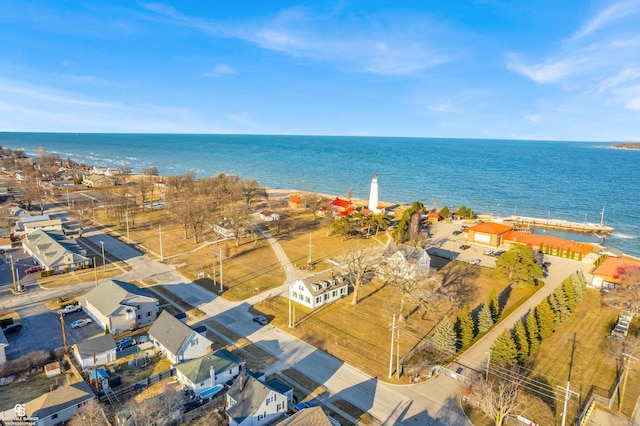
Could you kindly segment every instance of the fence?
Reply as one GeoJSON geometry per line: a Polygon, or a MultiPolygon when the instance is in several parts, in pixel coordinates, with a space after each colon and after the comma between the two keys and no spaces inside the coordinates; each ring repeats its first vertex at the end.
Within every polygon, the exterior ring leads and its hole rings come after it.
{"type": "MultiPolygon", "coordinates": [[[[133,392],[139,392],[149,386],[162,380],[174,376],[176,371],[173,367],[172,369],[165,371],[129,386],[128,387],[115,390],[112,389],[111,396],[115,395],[117,397],[121,396],[126,395],[133,392]]],[[[109,397],[105,395],[100,395],[100,402],[110,401],[109,397]]]]}

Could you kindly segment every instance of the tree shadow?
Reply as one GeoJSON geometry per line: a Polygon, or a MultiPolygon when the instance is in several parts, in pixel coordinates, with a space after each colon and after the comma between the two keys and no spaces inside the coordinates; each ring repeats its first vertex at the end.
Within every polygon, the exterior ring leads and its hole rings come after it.
{"type": "Polygon", "coordinates": [[[510,284],[501,291],[498,296],[499,312],[502,312],[504,309],[512,291],[512,288],[513,284],[510,284]]]}
{"type": "Polygon", "coordinates": [[[552,386],[546,378],[542,376],[532,376],[532,381],[539,383],[539,388],[548,389],[548,392],[536,392],[535,396],[543,401],[544,404],[548,406],[551,410],[554,416],[556,416],[558,408],[556,404],[557,402],[555,397],[555,393],[556,389],[552,386]]]}

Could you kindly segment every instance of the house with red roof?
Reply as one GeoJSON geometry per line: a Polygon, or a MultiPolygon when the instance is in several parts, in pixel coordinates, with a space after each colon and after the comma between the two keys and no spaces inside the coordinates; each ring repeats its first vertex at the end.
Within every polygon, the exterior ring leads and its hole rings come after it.
{"type": "Polygon", "coordinates": [[[355,205],[349,201],[336,197],[330,204],[332,209],[336,215],[347,215],[355,210],[355,205]]]}
{"type": "Polygon", "coordinates": [[[294,195],[289,198],[288,203],[288,207],[291,209],[298,209],[296,210],[304,209],[306,208],[306,204],[298,195],[294,195]]]}
{"type": "Polygon", "coordinates": [[[512,231],[512,227],[507,225],[493,222],[484,222],[470,227],[465,230],[467,234],[467,241],[470,243],[482,245],[490,247],[497,247],[503,244],[505,235],[512,231]]]}
{"type": "Polygon", "coordinates": [[[541,248],[544,253],[557,256],[564,257],[570,256],[573,260],[580,260],[593,251],[594,246],[587,243],[577,242],[549,235],[541,235],[528,232],[511,231],[504,235],[504,242],[507,244],[517,243],[526,245],[535,250],[540,250],[541,248]]]}
{"type": "Polygon", "coordinates": [[[630,268],[640,268],[640,260],[628,257],[608,257],[605,261],[600,264],[592,273],[593,276],[592,285],[599,288],[614,288],[619,286],[630,268]]]}

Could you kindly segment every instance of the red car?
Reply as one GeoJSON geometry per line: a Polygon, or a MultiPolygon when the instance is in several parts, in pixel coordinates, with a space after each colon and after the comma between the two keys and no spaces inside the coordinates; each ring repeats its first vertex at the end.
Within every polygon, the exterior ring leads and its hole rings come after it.
{"type": "Polygon", "coordinates": [[[39,265],[28,268],[24,272],[24,274],[27,275],[31,273],[37,272],[43,270],[43,267],[39,265]]]}

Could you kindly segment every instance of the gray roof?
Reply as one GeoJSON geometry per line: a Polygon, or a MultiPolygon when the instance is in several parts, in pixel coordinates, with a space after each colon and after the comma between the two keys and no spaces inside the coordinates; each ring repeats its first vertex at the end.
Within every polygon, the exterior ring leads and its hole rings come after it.
{"type": "Polygon", "coordinates": [[[323,272],[297,281],[302,283],[313,296],[316,296],[348,285],[348,281],[339,274],[335,274],[332,270],[327,272],[323,272]]]}
{"type": "Polygon", "coordinates": [[[68,239],[60,232],[49,232],[38,229],[29,234],[22,240],[22,244],[30,250],[46,268],[49,268],[67,254],[72,254],[75,261],[82,260],[87,261],[86,253],[82,247],[80,247],[75,239],[68,239]]]}
{"type": "Polygon", "coordinates": [[[285,395],[289,392],[290,392],[294,391],[292,387],[286,384],[276,377],[274,377],[266,382],[267,385],[274,390],[279,393],[285,395]]]}
{"type": "Polygon", "coordinates": [[[428,258],[429,256],[426,251],[426,250],[412,246],[407,245],[403,244],[398,244],[397,246],[393,244],[388,244],[383,254],[383,257],[390,257],[399,252],[404,258],[406,262],[415,265],[425,254],[428,258]]]}
{"type": "Polygon", "coordinates": [[[149,331],[149,336],[164,346],[167,350],[173,354],[177,354],[186,342],[192,335],[195,331],[172,315],[167,311],[163,311],[153,324],[149,331]]]}
{"type": "Polygon", "coordinates": [[[243,371],[228,390],[227,395],[237,402],[227,410],[227,414],[239,423],[254,413],[262,404],[272,390],[270,387],[243,371]]]}
{"type": "Polygon", "coordinates": [[[95,395],[89,385],[86,382],[82,381],[77,383],[57,389],[51,392],[46,393],[35,399],[30,401],[25,404],[26,412],[27,417],[37,417],[41,419],[48,417],[65,409],[80,404],[85,401],[95,398],[95,395]]]}
{"type": "Polygon", "coordinates": [[[159,300],[151,296],[149,292],[145,289],[140,288],[133,284],[127,282],[116,280],[109,280],[92,289],[90,292],[78,298],[81,304],[86,308],[88,302],[96,309],[106,316],[110,316],[112,314],[122,306],[136,306],[143,302],[150,303],[154,303],[159,300]]]}
{"type": "Polygon", "coordinates": [[[74,345],[77,349],[77,351],[82,359],[93,356],[94,352],[96,355],[116,349],[116,344],[114,339],[111,334],[106,334],[104,335],[95,337],[84,340],[79,342],[74,345]]]}
{"type": "Polygon", "coordinates": [[[245,363],[242,359],[225,349],[220,349],[214,353],[179,364],[176,368],[193,383],[199,383],[210,377],[211,366],[215,372],[226,371],[245,363]]]}

